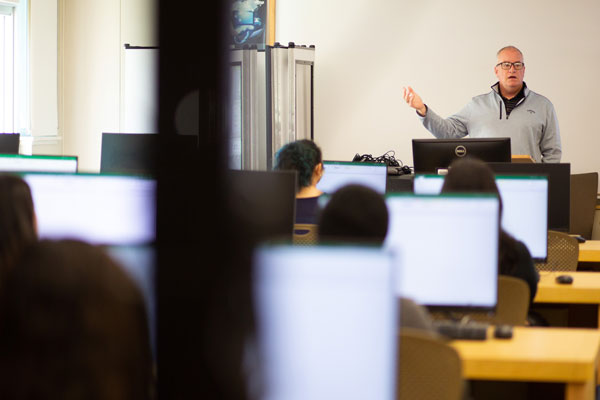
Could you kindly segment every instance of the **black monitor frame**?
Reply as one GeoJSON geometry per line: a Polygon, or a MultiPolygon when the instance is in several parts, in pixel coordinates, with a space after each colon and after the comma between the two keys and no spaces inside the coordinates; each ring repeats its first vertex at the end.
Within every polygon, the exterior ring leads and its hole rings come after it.
{"type": "Polygon", "coordinates": [[[281,171],[270,170],[266,171],[229,169],[227,174],[229,209],[231,214],[236,222],[237,229],[243,232],[247,232],[254,246],[264,242],[292,242],[295,219],[296,207],[297,172],[290,170],[281,171]]]}
{"type": "Polygon", "coordinates": [[[473,138],[451,139],[412,139],[413,163],[414,173],[438,173],[440,169],[447,169],[451,162],[459,158],[471,156],[476,157],[485,162],[511,162],[511,142],[509,137],[500,137],[496,138],[473,138]]]}
{"type": "Polygon", "coordinates": [[[570,226],[570,184],[571,172],[570,163],[499,163],[492,162],[487,163],[496,175],[546,175],[548,179],[548,229],[564,232],[569,232],[570,226]]]}
{"type": "MultiPolygon", "coordinates": [[[[116,174],[155,175],[158,162],[158,156],[160,145],[160,138],[158,134],[152,133],[120,133],[102,132],[100,173],[116,174]]],[[[173,137],[178,150],[181,151],[182,156],[190,154],[186,153],[195,150],[198,146],[198,135],[184,135],[174,134],[173,137]]]]}
{"type": "Polygon", "coordinates": [[[20,133],[0,133],[0,153],[5,154],[12,154],[14,155],[19,154],[20,137],[20,133]]]}

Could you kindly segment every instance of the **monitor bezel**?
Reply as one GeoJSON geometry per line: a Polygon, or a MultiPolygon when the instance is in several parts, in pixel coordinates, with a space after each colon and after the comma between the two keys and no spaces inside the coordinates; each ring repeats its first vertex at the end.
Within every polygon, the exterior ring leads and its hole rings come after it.
{"type": "MultiPolygon", "coordinates": [[[[451,313],[488,312],[495,312],[498,304],[498,279],[496,279],[496,300],[493,306],[471,305],[431,304],[419,303],[430,311],[438,313],[451,313]]],[[[447,193],[436,195],[422,194],[424,195],[418,195],[408,192],[402,192],[398,193],[392,193],[386,194],[386,204],[388,198],[406,197],[421,198],[493,198],[498,200],[498,207],[500,201],[497,195],[490,193],[447,193]]],[[[497,220],[497,230],[498,245],[499,247],[500,232],[501,226],[499,217],[497,220]]],[[[499,274],[499,248],[497,251],[496,269],[495,269],[497,277],[499,274]]]]}
{"type": "MultiPolygon", "coordinates": [[[[324,169],[328,165],[336,165],[361,166],[365,166],[378,167],[385,171],[385,186],[384,190],[381,194],[383,195],[387,193],[388,185],[387,179],[388,175],[387,165],[385,163],[371,162],[364,162],[348,161],[326,160],[322,161],[324,169]]],[[[327,194],[332,194],[331,192],[327,194]]]]}
{"type": "Polygon", "coordinates": [[[439,173],[439,170],[447,170],[451,162],[457,159],[472,156],[477,158],[485,162],[511,162],[511,141],[510,137],[495,137],[493,138],[467,138],[445,139],[412,139],[413,167],[415,173],[439,173]],[[467,150],[467,154],[460,156],[455,153],[458,146],[463,146],[467,150]],[[484,147],[489,152],[494,152],[492,157],[488,154],[484,154],[479,150],[474,150],[474,147],[484,147]],[[432,154],[436,157],[432,159],[432,154]]]}
{"type": "Polygon", "coordinates": [[[519,174],[532,175],[546,175],[548,178],[548,230],[553,230],[561,232],[568,233],[570,229],[570,193],[571,163],[501,163],[489,162],[488,165],[496,175],[515,175],[519,174]],[[566,188],[559,183],[567,184],[566,188]],[[563,204],[564,209],[559,205],[563,204]]]}
{"type": "Polygon", "coordinates": [[[15,170],[4,170],[0,168],[0,172],[5,173],[11,172],[20,173],[20,172],[27,173],[34,173],[38,172],[43,173],[77,173],[79,169],[79,161],[78,156],[66,155],[41,155],[35,154],[31,155],[15,154],[0,153],[0,159],[27,159],[38,160],[69,161],[75,161],[76,170],[72,172],[56,171],[43,171],[23,169],[15,170]]]}

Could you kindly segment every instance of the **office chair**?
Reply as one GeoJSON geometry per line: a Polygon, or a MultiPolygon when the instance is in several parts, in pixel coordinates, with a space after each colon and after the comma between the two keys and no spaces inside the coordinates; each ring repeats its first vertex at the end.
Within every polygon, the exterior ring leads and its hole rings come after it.
{"type": "Polygon", "coordinates": [[[397,391],[396,400],[416,399],[458,400],[462,398],[465,384],[462,375],[462,362],[457,351],[441,338],[434,337],[430,333],[411,328],[401,328],[398,335],[399,342],[397,366],[397,391]]]}
{"type": "Polygon", "coordinates": [[[318,225],[314,224],[294,224],[293,239],[293,244],[298,245],[310,245],[317,244],[318,240],[318,225]]]}
{"type": "Polygon", "coordinates": [[[528,284],[522,279],[505,275],[498,275],[498,298],[495,313],[475,312],[471,312],[466,315],[469,319],[476,321],[485,322],[495,325],[505,324],[516,326],[525,326],[529,310],[530,300],[530,290],[528,284]]]}
{"type": "Polygon", "coordinates": [[[592,235],[598,189],[598,172],[591,172],[593,173],[571,174],[570,205],[570,233],[580,235],[587,239],[591,239],[592,235]]]}
{"type": "Polygon", "coordinates": [[[525,326],[529,309],[530,299],[530,290],[528,284],[522,279],[510,276],[503,275],[499,275],[498,280],[498,301],[495,314],[492,319],[492,323],[496,325],[505,324],[516,326],[525,326]]]}
{"type": "Polygon", "coordinates": [[[535,266],[538,271],[574,271],[577,269],[579,253],[579,245],[577,240],[566,233],[550,230],[548,232],[548,253],[546,262],[539,262],[535,263],[535,266]]]}

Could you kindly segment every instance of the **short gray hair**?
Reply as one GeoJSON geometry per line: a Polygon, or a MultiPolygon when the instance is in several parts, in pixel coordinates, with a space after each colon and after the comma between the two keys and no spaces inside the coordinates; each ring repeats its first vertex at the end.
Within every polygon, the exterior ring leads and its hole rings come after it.
{"type": "Polygon", "coordinates": [[[515,50],[519,52],[522,58],[524,58],[523,54],[517,47],[510,45],[509,45],[500,49],[497,53],[497,57],[499,57],[500,53],[506,50],[510,49],[515,50]]]}

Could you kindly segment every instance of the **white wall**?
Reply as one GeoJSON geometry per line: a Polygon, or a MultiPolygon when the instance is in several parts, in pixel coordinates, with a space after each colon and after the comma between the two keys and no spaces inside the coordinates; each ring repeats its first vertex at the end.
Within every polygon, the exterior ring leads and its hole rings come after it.
{"type": "Polygon", "coordinates": [[[100,166],[101,132],[120,132],[120,112],[123,47],[124,43],[146,46],[157,45],[155,13],[155,0],[59,0],[59,130],[62,137],[62,153],[66,155],[77,155],[79,159],[79,167],[81,171],[97,172],[100,166]]]}
{"type": "Polygon", "coordinates": [[[355,153],[378,155],[394,149],[397,159],[412,166],[411,138],[433,138],[420,123],[415,114],[402,100],[401,87],[411,85],[438,114],[448,116],[462,108],[473,96],[487,92],[496,79],[493,71],[496,51],[505,45],[516,45],[524,52],[526,67],[525,81],[531,89],[546,96],[553,102],[559,119],[563,149],[562,161],[571,163],[573,173],[600,171],[600,134],[596,117],[600,104],[600,80],[597,73],[600,63],[600,2],[593,0],[566,2],[559,0],[526,0],[514,3],[501,3],[482,0],[426,0],[415,2],[384,0],[276,0],[276,42],[316,45],[315,76],[315,140],[322,148],[326,159],[351,160],[355,153]]]}

